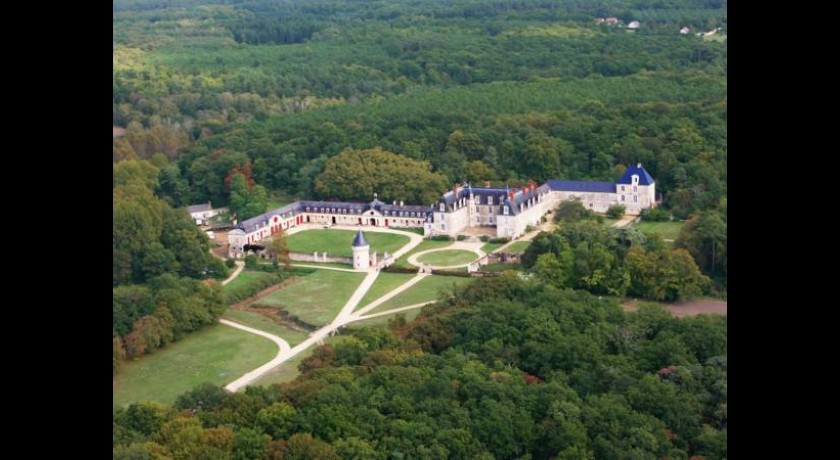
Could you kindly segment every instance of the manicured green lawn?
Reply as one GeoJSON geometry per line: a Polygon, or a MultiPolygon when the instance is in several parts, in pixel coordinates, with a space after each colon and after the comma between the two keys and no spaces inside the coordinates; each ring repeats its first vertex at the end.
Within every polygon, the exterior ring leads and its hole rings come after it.
{"type": "Polygon", "coordinates": [[[443,267],[467,264],[477,259],[478,255],[472,251],[458,250],[443,250],[421,255],[417,260],[418,262],[430,264],[433,266],[438,266],[443,267]]]}
{"type": "Polygon", "coordinates": [[[394,266],[399,267],[405,267],[412,268],[412,265],[408,264],[407,259],[412,255],[426,250],[446,247],[452,245],[453,241],[441,241],[425,240],[419,244],[419,245],[395,261],[394,266]]]}
{"type": "Polygon", "coordinates": [[[405,291],[369,312],[374,313],[382,312],[394,308],[412,305],[428,301],[438,300],[440,292],[450,290],[455,286],[462,286],[472,281],[473,278],[449,276],[438,276],[432,275],[422,280],[405,291]]]}
{"type": "Polygon", "coordinates": [[[524,253],[531,243],[531,241],[517,241],[512,244],[505,249],[505,252],[511,253],[520,254],[524,253]]]}
{"type": "Polygon", "coordinates": [[[171,404],[177,396],[200,384],[207,382],[218,385],[226,384],[272,359],[278,352],[278,346],[268,339],[224,325],[211,325],[190,334],[180,341],[134,361],[124,363],[113,380],[113,406],[123,406],[132,402],[149,401],[171,404]]]}
{"type": "Polygon", "coordinates": [[[228,303],[232,303],[240,301],[273,284],[280,282],[280,278],[274,274],[257,271],[243,270],[235,279],[223,287],[228,303]]]}
{"type": "Polygon", "coordinates": [[[482,251],[486,253],[490,253],[494,251],[505,244],[507,243],[485,243],[481,248],[482,251]]]}
{"type": "MultiPolygon", "coordinates": [[[[309,348],[265,374],[250,385],[255,386],[265,386],[294,380],[299,375],[298,366],[304,359],[312,355],[317,348],[317,344],[309,348]]],[[[325,344],[335,345],[346,339],[347,336],[330,336],[324,339],[325,344]]]]}
{"type": "MultiPolygon", "coordinates": [[[[287,238],[289,251],[310,254],[316,251],[320,253],[327,252],[328,256],[348,257],[352,256],[351,244],[355,235],[356,231],[333,229],[318,229],[304,231],[291,235],[287,238]]],[[[370,253],[378,252],[380,257],[385,252],[393,253],[409,242],[411,240],[406,236],[388,233],[364,232],[365,237],[370,244],[370,253]]]]}
{"type": "Polygon", "coordinates": [[[305,323],[315,326],[324,326],[332,321],[364,278],[365,273],[354,273],[325,270],[318,270],[314,273],[306,276],[289,286],[274,292],[256,302],[255,305],[282,308],[305,323]]]}
{"type": "Polygon", "coordinates": [[[672,222],[640,222],[636,224],[636,228],[637,228],[644,233],[649,234],[658,234],[662,239],[669,240],[675,240],[678,236],[680,230],[684,224],[684,222],[672,222]]]}
{"type": "Polygon", "coordinates": [[[382,272],[378,276],[376,280],[357,306],[357,310],[363,307],[415,277],[416,275],[411,274],[391,273],[386,273],[382,272]]]}
{"type": "Polygon", "coordinates": [[[223,318],[276,335],[287,341],[292,347],[306,339],[309,335],[308,333],[296,330],[277,323],[264,316],[254,312],[238,310],[228,309],[223,318]]]}
{"type": "Polygon", "coordinates": [[[497,272],[502,272],[507,270],[522,271],[522,266],[518,263],[491,263],[493,264],[488,264],[481,267],[480,271],[497,272]]]}
{"type": "Polygon", "coordinates": [[[297,264],[301,265],[323,267],[336,268],[347,269],[352,270],[353,268],[352,264],[333,263],[311,262],[306,262],[302,261],[300,262],[293,262],[292,264],[293,266],[297,264]]]}

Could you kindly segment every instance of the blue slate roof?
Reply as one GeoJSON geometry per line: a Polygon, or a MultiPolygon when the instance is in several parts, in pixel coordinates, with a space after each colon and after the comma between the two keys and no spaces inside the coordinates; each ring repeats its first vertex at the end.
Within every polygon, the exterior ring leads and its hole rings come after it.
{"type": "Polygon", "coordinates": [[[354,247],[369,246],[369,244],[366,240],[362,231],[358,230],[356,234],[352,243],[353,248],[354,247]]]}
{"type": "Polygon", "coordinates": [[[614,182],[592,181],[580,181],[558,180],[549,180],[548,184],[552,191],[585,192],[610,193],[616,193],[616,185],[614,182]]]}
{"type": "Polygon", "coordinates": [[[642,166],[640,163],[636,165],[628,167],[627,169],[618,182],[620,184],[632,184],[631,176],[635,174],[639,175],[639,185],[650,185],[654,183],[654,179],[650,175],[642,166]]]}

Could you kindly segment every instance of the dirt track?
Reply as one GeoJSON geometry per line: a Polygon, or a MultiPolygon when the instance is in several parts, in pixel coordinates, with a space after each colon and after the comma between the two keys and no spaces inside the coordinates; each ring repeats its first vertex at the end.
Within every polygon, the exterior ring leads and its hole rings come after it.
{"type": "MultiPolygon", "coordinates": [[[[701,314],[710,314],[727,315],[727,301],[712,299],[700,299],[697,300],[666,305],[666,308],[678,317],[689,316],[695,316],[701,314]]],[[[622,305],[623,309],[629,312],[637,310],[636,301],[632,300],[622,305]]]]}

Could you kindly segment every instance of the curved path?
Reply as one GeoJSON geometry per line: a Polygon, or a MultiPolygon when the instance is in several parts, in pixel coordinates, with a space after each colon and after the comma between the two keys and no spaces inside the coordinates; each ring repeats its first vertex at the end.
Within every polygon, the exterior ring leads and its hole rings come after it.
{"type": "Polygon", "coordinates": [[[279,346],[279,350],[275,358],[263,365],[247,373],[241,377],[225,386],[228,391],[234,392],[246,385],[263,374],[286,360],[286,356],[291,350],[289,343],[277,336],[257,329],[246,326],[224,319],[220,319],[219,323],[261,336],[273,341],[279,346]]]}
{"type": "Polygon", "coordinates": [[[233,273],[225,280],[221,283],[223,286],[227,284],[233,280],[241,273],[245,266],[244,262],[242,261],[235,261],[235,263],[237,267],[233,273]]]}
{"type": "Polygon", "coordinates": [[[485,244],[483,243],[477,243],[465,242],[455,242],[450,245],[444,247],[431,249],[412,254],[407,260],[408,263],[415,266],[420,267],[420,263],[417,259],[422,256],[430,253],[451,250],[460,250],[473,252],[477,255],[476,259],[467,263],[450,266],[431,266],[432,269],[453,269],[467,266],[486,255],[480,248],[485,244]]]}

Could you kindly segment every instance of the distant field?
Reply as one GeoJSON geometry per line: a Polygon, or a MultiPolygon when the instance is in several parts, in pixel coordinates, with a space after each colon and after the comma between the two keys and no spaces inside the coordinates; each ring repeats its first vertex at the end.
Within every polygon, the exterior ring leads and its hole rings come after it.
{"type": "Polygon", "coordinates": [[[223,318],[276,335],[285,340],[293,347],[304,340],[308,337],[308,333],[296,330],[277,323],[257,313],[247,311],[228,309],[223,318]]]}
{"type": "Polygon", "coordinates": [[[473,278],[448,276],[438,276],[432,275],[422,280],[405,291],[369,312],[370,313],[379,313],[394,308],[407,306],[427,301],[437,300],[441,291],[468,284],[473,278]]]}
{"type": "MultiPolygon", "coordinates": [[[[348,230],[328,229],[317,229],[296,233],[288,237],[288,246],[290,251],[295,252],[310,254],[316,251],[321,252],[326,251],[330,256],[352,257],[351,245],[356,232],[348,230]]],[[[381,255],[384,251],[392,254],[410,241],[406,236],[388,233],[370,232],[364,232],[365,237],[370,244],[370,253],[377,252],[381,255]]]]}
{"type": "Polygon", "coordinates": [[[359,309],[374,301],[385,294],[415,277],[416,275],[412,274],[390,273],[381,272],[374,283],[359,303],[356,309],[359,309]]]}
{"type": "Polygon", "coordinates": [[[684,224],[684,222],[648,222],[642,221],[635,225],[641,232],[648,234],[659,234],[660,237],[666,240],[675,240],[679,235],[680,230],[684,224]]]}
{"type": "Polygon", "coordinates": [[[443,250],[422,255],[416,260],[419,262],[429,264],[433,266],[437,266],[444,267],[467,264],[477,259],[478,255],[472,251],[460,250],[443,250]]]}
{"type": "Polygon", "coordinates": [[[441,241],[425,240],[419,244],[419,245],[395,261],[394,266],[401,267],[414,267],[408,263],[407,260],[411,255],[430,249],[443,248],[452,245],[453,241],[441,241]]]}
{"type": "Polygon", "coordinates": [[[524,253],[531,243],[531,241],[517,241],[510,245],[505,251],[511,253],[520,254],[524,253]]]}
{"type": "Polygon", "coordinates": [[[507,270],[522,271],[522,266],[518,263],[491,263],[493,264],[488,264],[481,267],[480,271],[497,272],[502,272],[507,270]]]}
{"type": "Polygon", "coordinates": [[[365,275],[361,273],[354,273],[325,270],[318,270],[289,286],[274,292],[256,302],[253,306],[264,306],[282,308],[302,321],[313,326],[324,326],[332,321],[362,281],[365,275]]]}
{"type": "Polygon", "coordinates": [[[154,401],[166,404],[172,404],[177,396],[200,384],[207,382],[217,385],[228,383],[273,358],[278,352],[278,345],[265,338],[224,325],[210,325],[199,331],[190,334],[180,341],[138,360],[124,363],[113,381],[113,403],[115,407],[141,401],[154,401]]]}

